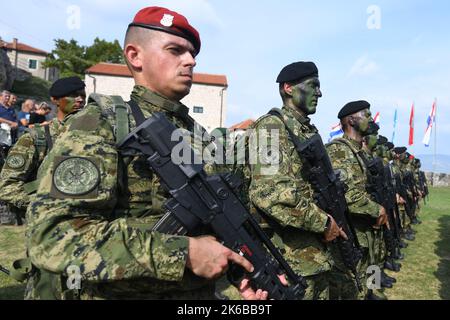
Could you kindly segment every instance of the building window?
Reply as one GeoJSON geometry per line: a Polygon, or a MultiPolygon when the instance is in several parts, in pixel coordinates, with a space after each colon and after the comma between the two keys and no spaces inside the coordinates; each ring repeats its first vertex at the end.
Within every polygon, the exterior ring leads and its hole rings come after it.
{"type": "Polygon", "coordinates": [[[194,105],[193,112],[196,113],[203,113],[204,111],[203,107],[195,106],[194,105]]]}
{"type": "Polygon", "coordinates": [[[38,61],[33,59],[29,59],[29,64],[28,68],[34,70],[36,70],[37,69],[38,61]]]}

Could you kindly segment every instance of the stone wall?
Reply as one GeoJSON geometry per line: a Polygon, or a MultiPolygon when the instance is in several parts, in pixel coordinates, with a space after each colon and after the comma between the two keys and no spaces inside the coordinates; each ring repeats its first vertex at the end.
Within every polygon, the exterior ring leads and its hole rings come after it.
{"type": "Polygon", "coordinates": [[[427,172],[426,175],[428,183],[430,186],[439,187],[446,187],[450,186],[450,175],[441,173],[435,173],[427,172]]]}
{"type": "Polygon", "coordinates": [[[12,66],[10,61],[6,52],[7,51],[2,48],[2,42],[0,38],[0,90],[11,90],[14,80],[15,73],[12,66]]]}

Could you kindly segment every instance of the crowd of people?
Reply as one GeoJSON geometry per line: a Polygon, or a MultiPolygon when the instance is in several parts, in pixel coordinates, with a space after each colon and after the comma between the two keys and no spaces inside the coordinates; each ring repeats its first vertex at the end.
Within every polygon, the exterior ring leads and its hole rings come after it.
{"type": "MultiPolygon", "coordinates": [[[[9,150],[1,172],[0,199],[17,208],[21,218],[26,217],[27,257],[13,265],[10,275],[27,282],[26,299],[220,299],[234,298],[264,300],[288,288],[295,287],[293,297],[309,300],[328,299],[385,299],[383,289],[392,287],[396,280],[383,270],[400,271],[401,250],[414,240],[414,225],[419,224],[418,203],[427,193],[419,160],[408,154],[406,148],[396,147],[379,135],[367,101],[351,101],[337,112],[345,135],[324,146],[310,117],[315,114],[321,94],[318,67],[313,62],[294,62],[281,70],[276,81],[283,105],[260,118],[236,145],[248,147],[253,135],[266,137],[267,146],[254,145],[258,156],[255,163],[234,163],[232,167],[219,163],[210,163],[201,168],[179,165],[187,180],[205,193],[198,196],[209,210],[201,228],[193,232],[168,234],[159,229],[170,207],[174,216],[172,224],[193,223],[199,215],[196,204],[176,197],[178,191],[189,185],[172,186],[158,175],[154,166],[163,167],[169,160],[161,154],[150,157],[137,153],[125,153],[120,146],[125,138],[137,137],[135,144],[146,144],[165,152],[166,141],[152,141],[150,135],[138,136],[145,120],[162,114],[171,124],[191,134],[206,131],[189,116],[189,109],[180,102],[191,90],[196,59],[201,47],[200,35],[182,14],[160,7],[148,7],[139,11],[128,27],[125,39],[124,55],[135,82],[130,102],[124,102],[119,96],[91,95],[86,106],[83,81],[77,77],[61,79],[53,84],[49,94],[58,114],[49,124],[27,130],[9,150]],[[279,282],[261,281],[255,287],[255,277],[264,278],[265,268],[274,263],[258,264],[245,242],[228,248],[207,224],[220,214],[226,215],[230,208],[222,206],[230,193],[222,188],[214,195],[204,180],[195,180],[196,176],[207,173],[225,179],[224,172],[238,174],[244,179],[238,194],[263,231],[250,237],[266,236],[295,274],[278,273],[279,282]],[[367,282],[370,267],[378,268],[379,281],[372,287],[367,282]],[[218,282],[235,291],[236,297],[218,289],[218,282]]],[[[1,119],[12,129],[20,127],[9,108],[4,106],[1,119]]],[[[153,123],[162,140],[166,128],[153,123]]],[[[200,147],[211,148],[210,141],[201,140],[200,147]]],[[[27,119],[31,104],[22,109],[27,119]]]]}
{"type": "Polygon", "coordinates": [[[17,96],[4,89],[1,94],[0,99],[0,124],[3,131],[1,137],[0,143],[5,147],[11,147],[17,140],[28,128],[32,128],[37,125],[48,125],[49,116],[52,110],[50,106],[45,102],[37,102],[32,99],[26,99],[21,105],[20,111],[17,111],[17,96]]]}

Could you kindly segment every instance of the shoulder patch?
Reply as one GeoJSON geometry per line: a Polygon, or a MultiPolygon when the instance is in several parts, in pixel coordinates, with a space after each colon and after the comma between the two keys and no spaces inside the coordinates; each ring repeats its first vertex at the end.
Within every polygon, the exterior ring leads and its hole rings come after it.
{"type": "Polygon", "coordinates": [[[71,198],[94,198],[97,194],[97,189],[100,182],[100,172],[95,160],[90,158],[76,157],[57,157],[55,159],[52,182],[51,196],[58,199],[71,198]]]}
{"type": "Polygon", "coordinates": [[[7,157],[6,162],[6,164],[8,168],[17,170],[23,168],[26,163],[26,159],[24,155],[20,154],[11,154],[7,157]]]}

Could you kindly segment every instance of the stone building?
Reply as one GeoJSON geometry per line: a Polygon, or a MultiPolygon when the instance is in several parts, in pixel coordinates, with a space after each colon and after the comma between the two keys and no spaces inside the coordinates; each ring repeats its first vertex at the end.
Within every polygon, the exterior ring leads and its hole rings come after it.
{"type": "Polygon", "coordinates": [[[13,42],[9,43],[7,41],[5,47],[7,51],[8,56],[11,62],[12,66],[30,73],[34,76],[48,81],[53,82],[57,80],[59,76],[58,70],[55,68],[44,68],[43,64],[48,54],[47,52],[40,49],[35,48],[23,43],[19,43],[17,39],[13,39],[13,42]]]}
{"type": "MultiPolygon", "coordinates": [[[[210,132],[214,129],[219,127],[223,127],[226,121],[227,101],[227,90],[228,86],[226,76],[222,75],[214,75],[210,74],[194,73],[193,84],[190,94],[183,99],[182,103],[189,107],[191,116],[210,132]]],[[[96,93],[111,95],[119,95],[127,102],[130,98],[130,94],[134,85],[134,81],[128,68],[126,65],[106,63],[99,63],[86,70],[86,74],[85,81],[87,94],[96,93]]]]}

